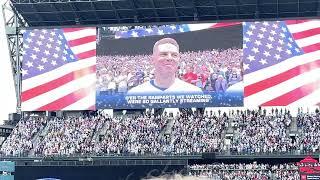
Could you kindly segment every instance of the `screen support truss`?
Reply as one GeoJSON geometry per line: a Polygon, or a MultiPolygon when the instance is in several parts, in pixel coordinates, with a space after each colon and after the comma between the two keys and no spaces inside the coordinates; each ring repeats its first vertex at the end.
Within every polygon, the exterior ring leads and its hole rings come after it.
{"type": "Polygon", "coordinates": [[[21,87],[22,83],[21,76],[21,54],[23,43],[22,38],[22,30],[29,25],[26,22],[21,16],[14,8],[11,3],[10,0],[7,0],[2,6],[2,11],[5,24],[6,35],[7,39],[11,65],[12,69],[12,74],[14,82],[17,102],[17,113],[21,114],[21,100],[20,96],[22,88],[21,87]]]}

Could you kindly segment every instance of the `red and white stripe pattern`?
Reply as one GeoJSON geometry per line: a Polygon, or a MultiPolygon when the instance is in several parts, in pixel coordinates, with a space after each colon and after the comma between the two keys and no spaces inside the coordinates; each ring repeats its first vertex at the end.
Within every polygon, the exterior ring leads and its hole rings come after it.
{"type": "Polygon", "coordinates": [[[311,106],[320,104],[320,20],[291,20],[285,22],[297,45],[305,52],[301,55],[295,56],[279,63],[255,72],[245,75],[244,80],[245,87],[244,92],[245,96],[244,101],[245,106],[303,106],[307,105],[311,106]]]}
{"type": "Polygon", "coordinates": [[[67,28],[63,30],[63,34],[71,50],[76,57],[77,60],[72,62],[67,63],[55,69],[39,75],[26,79],[22,81],[22,89],[21,98],[22,102],[21,106],[23,111],[43,111],[66,110],[94,110],[96,101],[96,54],[96,28],[67,28]]]}

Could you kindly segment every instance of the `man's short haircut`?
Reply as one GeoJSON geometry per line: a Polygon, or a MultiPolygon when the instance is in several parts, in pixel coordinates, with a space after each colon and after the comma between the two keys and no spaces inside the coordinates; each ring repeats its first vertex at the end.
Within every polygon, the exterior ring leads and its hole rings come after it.
{"type": "Polygon", "coordinates": [[[179,52],[179,46],[177,42],[177,41],[172,38],[164,38],[159,40],[154,44],[153,51],[154,54],[156,52],[159,45],[166,44],[168,43],[173,45],[177,47],[177,48],[179,52]]]}

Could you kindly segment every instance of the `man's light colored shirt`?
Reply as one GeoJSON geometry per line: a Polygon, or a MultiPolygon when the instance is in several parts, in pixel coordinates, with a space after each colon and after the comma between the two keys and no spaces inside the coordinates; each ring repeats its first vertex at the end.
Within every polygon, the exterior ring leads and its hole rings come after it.
{"type": "Polygon", "coordinates": [[[181,93],[202,93],[202,91],[200,88],[176,78],[174,83],[168,88],[166,89],[158,87],[154,84],[154,80],[149,81],[137,86],[133,88],[128,91],[128,94],[151,94],[149,93],[162,94],[181,93]]]}

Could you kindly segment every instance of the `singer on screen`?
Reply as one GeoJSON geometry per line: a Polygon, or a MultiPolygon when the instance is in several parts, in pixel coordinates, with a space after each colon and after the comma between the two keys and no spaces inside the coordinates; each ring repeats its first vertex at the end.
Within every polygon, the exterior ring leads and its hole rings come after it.
{"type": "Polygon", "coordinates": [[[165,94],[177,92],[188,93],[200,93],[203,91],[198,87],[183,81],[176,77],[178,69],[178,64],[180,63],[180,59],[179,46],[175,39],[169,38],[164,38],[157,41],[154,45],[152,58],[151,62],[154,67],[154,79],[153,79],[142,84],[129,90],[127,94],[148,93],[156,93],[165,94]]]}

